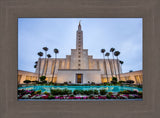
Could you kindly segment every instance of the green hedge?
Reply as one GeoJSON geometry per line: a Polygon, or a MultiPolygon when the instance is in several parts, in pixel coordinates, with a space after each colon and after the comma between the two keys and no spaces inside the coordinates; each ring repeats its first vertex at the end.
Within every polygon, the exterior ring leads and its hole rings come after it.
{"type": "Polygon", "coordinates": [[[64,90],[60,89],[51,89],[51,94],[54,95],[67,95],[72,94],[72,91],[67,89],[62,89],[64,90]]]}
{"type": "Polygon", "coordinates": [[[108,92],[104,89],[102,89],[99,91],[95,89],[96,90],[75,90],[72,92],[71,90],[65,89],[51,89],[51,94],[54,95],[70,95],[71,94],[76,95],[80,94],[81,95],[94,95],[92,94],[97,95],[100,93],[102,95],[104,95],[108,92]]]}
{"type": "Polygon", "coordinates": [[[101,89],[100,92],[101,95],[104,95],[108,92],[104,89],[101,89]]]}

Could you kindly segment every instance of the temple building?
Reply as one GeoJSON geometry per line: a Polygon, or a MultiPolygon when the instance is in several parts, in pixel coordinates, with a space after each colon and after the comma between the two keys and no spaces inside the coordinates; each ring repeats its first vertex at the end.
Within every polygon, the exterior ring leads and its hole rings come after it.
{"type": "Polygon", "coordinates": [[[71,49],[71,55],[66,55],[66,58],[60,58],[54,59],[56,58],[51,58],[47,59],[47,64],[45,64],[45,58],[42,58],[38,60],[37,69],[36,67],[35,73],[23,71],[18,70],[18,83],[22,85],[24,80],[32,80],[30,81],[38,80],[38,74],[40,69],[40,74],[44,73],[45,76],[46,74],[46,80],[51,83],[52,79],[53,72],[54,70],[54,74],[53,81],[55,83],[62,83],[66,82],[71,83],[77,83],[81,84],[92,83],[92,82],[97,83],[101,83],[108,82],[112,81],[112,74],[118,78],[118,81],[122,80],[124,81],[129,80],[133,80],[138,84],[142,84],[143,80],[142,75],[142,71],[138,71],[127,73],[123,73],[122,75],[121,63],[120,65],[119,60],[115,59],[104,60],[103,58],[101,59],[94,59],[92,55],[88,55],[88,49],[84,49],[83,46],[83,33],[81,24],[79,23],[77,32],[76,33],[76,49],[71,49]],[[120,77],[119,79],[118,73],[120,73],[120,77]]]}

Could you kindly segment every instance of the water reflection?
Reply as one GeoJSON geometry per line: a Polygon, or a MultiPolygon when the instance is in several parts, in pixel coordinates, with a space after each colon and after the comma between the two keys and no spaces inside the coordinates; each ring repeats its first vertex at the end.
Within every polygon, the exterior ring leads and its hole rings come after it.
{"type": "Polygon", "coordinates": [[[119,91],[119,87],[111,87],[113,88],[112,91],[115,92],[119,91]]]}
{"type": "Polygon", "coordinates": [[[50,92],[50,89],[68,89],[73,91],[76,90],[93,90],[98,89],[96,90],[105,89],[109,92],[117,92],[127,90],[133,90],[131,91],[135,90],[142,91],[142,88],[132,87],[118,86],[30,86],[28,87],[20,87],[17,89],[21,90],[19,89],[30,90],[36,90],[34,91],[41,90],[43,92],[50,92]]]}

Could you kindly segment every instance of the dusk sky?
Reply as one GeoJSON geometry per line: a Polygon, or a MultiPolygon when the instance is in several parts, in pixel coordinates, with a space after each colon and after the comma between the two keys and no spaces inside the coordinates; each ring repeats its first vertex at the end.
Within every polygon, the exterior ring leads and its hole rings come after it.
{"type": "MultiPolygon", "coordinates": [[[[122,67],[123,72],[128,72],[131,70],[135,71],[138,70],[142,70],[142,44],[143,42],[142,37],[143,31],[142,26],[143,28],[143,22],[142,18],[18,18],[18,70],[22,70],[31,72],[35,72],[34,64],[39,58],[37,54],[39,51],[44,52],[42,48],[45,47],[49,47],[48,53],[52,55],[52,58],[54,58],[53,51],[54,48],[60,49],[59,50],[58,58],[65,58],[66,56],[71,54],[71,49],[76,49],[76,32],[78,28],[79,21],[81,20],[81,24],[83,32],[83,44],[84,49],[88,49],[88,54],[93,56],[94,59],[101,58],[103,57],[100,51],[103,47],[108,52],[113,46],[116,50],[120,51],[119,59],[125,62],[122,67]]],[[[112,58],[112,56],[109,57],[112,58]]]]}

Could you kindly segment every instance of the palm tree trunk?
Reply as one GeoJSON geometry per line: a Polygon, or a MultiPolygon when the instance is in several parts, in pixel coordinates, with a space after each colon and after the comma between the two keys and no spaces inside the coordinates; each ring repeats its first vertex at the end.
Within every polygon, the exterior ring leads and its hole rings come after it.
{"type": "Polygon", "coordinates": [[[104,63],[105,71],[106,72],[107,82],[109,82],[107,71],[106,65],[105,56],[103,52],[104,63]]]}
{"type": "Polygon", "coordinates": [[[110,62],[109,60],[109,56],[108,58],[108,62],[110,67],[110,71],[113,79],[113,75],[110,62]]]}
{"type": "Polygon", "coordinates": [[[121,66],[121,73],[123,73],[122,70],[122,63],[121,66]]]}
{"type": "Polygon", "coordinates": [[[52,76],[52,81],[50,82],[53,82],[54,75],[56,66],[56,62],[57,58],[56,56],[57,56],[55,53],[55,61],[54,68],[52,76]]]}
{"type": "Polygon", "coordinates": [[[113,61],[112,60],[113,65],[113,69],[116,77],[117,77],[115,64],[114,59],[114,55],[112,51],[113,61]]]}
{"type": "Polygon", "coordinates": [[[38,79],[38,83],[39,81],[40,74],[41,62],[41,56],[39,59],[39,66],[38,79]]]}
{"type": "Polygon", "coordinates": [[[45,67],[46,65],[46,61],[47,51],[45,51],[45,57],[43,69],[42,74],[43,77],[45,67]]]}
{"type": "Polygon", "coordinates": [[[118,55],[117,58],[117,66],[119,78],[119,81],[121,81],[120,76],[119,68],[118,59],[118,55]]]}
{"type": "Polygon", "coordinates": [[[47,66],[46,64],[47,68],[46,66],[45,77],[47,72],[48,66],[48,58],[47,60],[47,64],[46,62],[47,66]]]}

